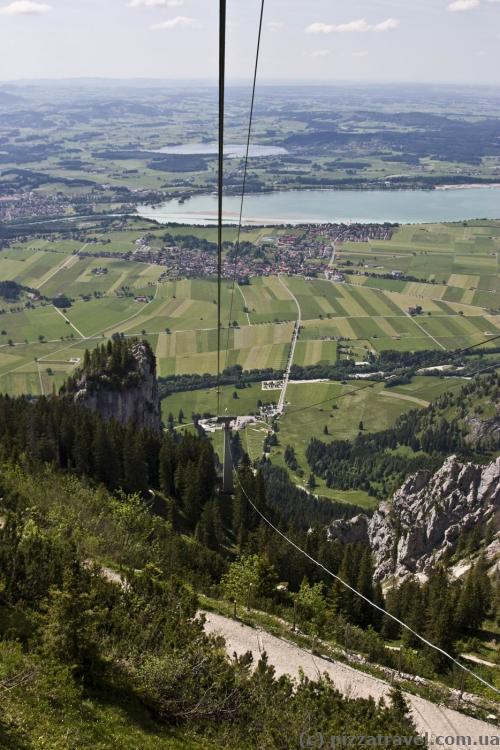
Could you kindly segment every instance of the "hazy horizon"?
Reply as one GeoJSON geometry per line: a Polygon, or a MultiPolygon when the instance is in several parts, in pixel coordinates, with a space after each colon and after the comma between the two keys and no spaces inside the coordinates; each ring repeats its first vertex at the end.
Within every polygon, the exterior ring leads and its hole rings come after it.
{"type": "MultiPolygon", "coordinates": [[[[496,83],[476,83],[455,81],[395,80],[380,81],[365,79],[329,79],[265,78],[261,77],[258,82],[260,86],[302,87],[306,86],[323,87],[358,87],[363,88],[392,87],[397,88],[412,87],[488,90],[496,90],[500,85],[500,81],[496,83]]],[[[0,79],[0,86],[46,85],[56,85],[68,83],[79,83],[83,85],[98,84],[119,84],[132,86],[139,86],[143,84],[153,84],[157,86],[164,84],[169,84],[176,87],[184,86],[218,88],[218,80],[210,78],[141,77],[97,76],[66,76],[68,77],[0,79]]],[[[250,79],[242,78],[226,79],[226,87],[248,87],[252,84],[250,79]]]]}

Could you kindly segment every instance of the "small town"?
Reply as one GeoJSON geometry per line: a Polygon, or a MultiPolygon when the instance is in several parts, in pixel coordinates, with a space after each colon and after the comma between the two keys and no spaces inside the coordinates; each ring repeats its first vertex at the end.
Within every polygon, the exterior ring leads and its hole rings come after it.
{"type": "MultiPolygon", "coordinates": [[[[282,236],[266,236],[257,244],[242,252],[234,250],[224,254],[222,266],[222,276],[226,279],[236,278],[242,282],[250,277],[271,276],[277,273],[310,277],[325,274],[334,257],[337,246],[345,242],[367,242],[371,240],[390,240],[397,225],[385,224],[322,224],[295,227],[282,236]]],[[[182,236],[178,236],[176,241],[168,234],[169,241],[160,247],[154,246],[155,236],[147,235],[136,240],[134,249],[118,252],[107,251],[105,244],[98,250],[93,246],[91,251],[79,250],[79,256],[91,255],[102,258],[110,257],[167,267],[163,279],[176,280],[183,278],[204,278],[217,276],[217,258],[215,246],[211,243],[193,241],[186,248],[182,236]]],[[[334,281],[343,281],[343,274],[336,271],[334,281]]]]}

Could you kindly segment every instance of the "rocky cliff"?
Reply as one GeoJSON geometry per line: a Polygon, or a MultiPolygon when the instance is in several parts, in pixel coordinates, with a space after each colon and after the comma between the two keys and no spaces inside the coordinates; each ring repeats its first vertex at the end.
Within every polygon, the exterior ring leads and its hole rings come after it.
{"type": "Polygon", "coordinates": [[[500,546],[500,458],[484,466],[461,462],[452,455],[434,475],[426,471],[422,471],[410,477],[388,502],[382,503],[372,519],[362,514],[348,521],[334,522],[329,529],[329,538],[348,542],[369,542],[373,550],[377,579],[385,579],[392,576],[403,577],[410,574],[427,574],[438,561],[456,550],[461,535],[478,527],[484,532],[488,526],[494,533],[485,554],[493,565],[497,559],[500,546]]]}
{"type": "Polygon", "coordinates": [[[135,340],[131,342],[116,342],[86,355],[83,369],[65,385],[64,393],[76,403],[98,413],[106,420],[115,420],[123,424],[132,423],[139,428],[146,428],[156,431],[161,431],[161,416],[155,357],[149,345],[145,342],[135,340]]]}

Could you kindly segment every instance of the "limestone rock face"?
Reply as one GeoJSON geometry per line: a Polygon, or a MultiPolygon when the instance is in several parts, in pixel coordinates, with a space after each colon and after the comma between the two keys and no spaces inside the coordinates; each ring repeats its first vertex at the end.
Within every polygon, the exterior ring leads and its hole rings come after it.
{"type": "Polygon", "coordinates": [[[148,346],[142,342],[137,342],[132,345],[130,350],[133,357],[133,364],[127,375],[118,382],[104,373],[89,377],[84,371],[77,381],[72,396],[74,402],[100,414],[106,421],[115,420],[123,424],[132,423],[139,428],[146,428],[157,432],[161,431],[161,416],[155,358],[148,346]]]}
{"type": "Polygon", "coordinates": [[[365,536],[361,532],[363,524],[359,516],[348,522],[334,522],[329,529],[329,537],[347,542],[362,541],[369,542],[373,550],[377,579],[384,579],[392,576],[403,577],[416,574],[428,574],[434,564],[446,554],[455,550],[461,533],[492,522],[498,536],[488,549],[488,557],[494,564],[500,544],[500,458],[485,466],[480,466],[470,463],[462,463],[452,455],[433,476],[424,470],[410,477],[388,502],[382,503],[372,518],[365,517],[365,536]]]}

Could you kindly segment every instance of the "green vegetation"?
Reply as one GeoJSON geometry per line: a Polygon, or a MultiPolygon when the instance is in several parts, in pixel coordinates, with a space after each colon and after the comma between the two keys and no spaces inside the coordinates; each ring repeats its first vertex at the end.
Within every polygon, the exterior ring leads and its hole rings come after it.
{"type": "MultiPolygon", "coordinates": [[[[64,191],[65,201],[48,201],[46,215],[111,211],[148,198],[154,200],[174,194],[183,197],[214,189],[216,178],[216,154],[163,153],[166,146],[214,142],[217,99],[215,87],[194,93],[167,87],[132,87],[115,83],[98,91],[83,82],[77,85],[22,87],[19,101],[11,100],[0,122],[3,150],[1,158],[6,192],[32,191],[51,198],[64,191]],[[36,141],[31,136],[38,125],[36,141]]],[[[357,86],[353,92],[334,86],[322,88],[320,95],[306,87],[275,87],[261,92],[259,117],[254,122],[254,142],[260,146],[280,147],[281,152],[269,157],[253,156],[248,181],[249,191],[314,187],[371,188],[432,187],[436,185],[498,182],[498,102],[489,92],[454,91],[452,96],[448,89],[382,90],[357,86]],[[373,101],[385,102],[381,112],[373,108],[373,101]]],[[[238,92],[228,94],[231,113],[225,131],[229,143],[244,144],[247,126],[247,100],[238,92]]],[[[228,158],[227,188],[235,192],[241,187],[240,157],[228,158]]]]}
{"type": "MultiPolygon", "coordinates": [[[[437,569],[425,585],[409,582],[385,594],[373,580],[372,556],[368,547],[328,541],[325,528],[331,520],[356,514],[360,509],[317,499],[294,487],[284,471],[266,462],[252,466],[236,436],[232,449],[238,464],[238,481],[234,498],[218,496],[217,464],[210,441],[203,434],[159,435],[110,422],[60,397],[41,398],[37,402],[0,396],[0,690],[7,695],[0,712],[0,735],[6,747],[36,747],[37,731],[62,748],[64,733],[74,733],[74,747],[108,747],[158,738],[158,747],[210,747],[211,741],[249,749],[264,736],[268,747],[280,748],[301,732],[307,716],[329,731],[405,733],[413,731],[399,698],[391,708],[341,697],[329,682],[275,680],[264,658],[254,672],[247,657],[229,661],[219,640],[203,635],[203,623],[197,616],[197,592],[228,598],[239,611],[256,607],[295,623],[302,631],[364,653],[373,662],[453,684],[447,663],[411,641],[370,606],[352,594],[269,529],[248,502],[248,498],[321,563],[370,598],[407,619],[425,618],[418,626],[435,643],[454,652],[476,637],[485,622],[498,619],[499,592],[487,583],[481,557],[463,581],[450,581],[445,569],[437,569]],[[402,656],[386,648],[386,640],[404,639],[402,656]],[[286,724],[276,714],[273,705],[286,706],[286,724]],[[123,571],[128,585],[123,585],[114,571],[123,571]]],[[[450,449],[449,440],[460,440],[452,414],[498,400],[498,376],[487,376],[467,384],[458,398],[444,393],[432,408],[412,414],[413,436],[428,450],[450,449]],[[443,414],[449,414],[449,429],[442,430],[443,414]]],[[[132,343],[119,339],[84,356],[84,371],[98,374],[101,367],[120,384],[128,372],[127,355],[132,343]]],[[[495,449],[488,435],[474,447],[477,452],[495,449]]],[[[358,436],[353,447],[345,441],[343,450],[362,450],[367,438],[358,436]]],[[[463,538],[463,549],[481,549],[482,540],[463,538]]],[[[496,684],[499,671],[485,666],[484,675],[496,684]]],[[[390,440],[391,430],[374,434],[372,441],[390,440]]],[[[404,444],[404,418],[395,426],[404,444]]],[[[286,449],[287,464],[295,463],[295,451],[286,449]]],[[[465,435],[458,447],[467,450],[465,435]]]]}
{"type": "Polygon", "coordinates": [[[447,455],[457,454],[467,459],[477,459],[482,462],[500,453],[500,440],[498,434],[488,430],[488,417],[497,414],[500,401],[500,376],[498,372],[477,378],[458,390],[443,393],[425,409],[410,411],[397,419],[393,427],[365,436],[361,430],[355,440],[336,440],[326,443],[316,438],[312,439],[307,449],[306,455],[309,465],[315,474],[324,478],[328,486],[343,489],[362,489],[378,499],[389,497],[408,475],[422,468],[436,469],[447,455]]]}
{"type": "MultiPolygon", "coordinates": [[[[292,383],[287,392],[287,407],[277,445],[271,446],[271,460],[283,467],[285,445],[294,444],[297,460],[294,478],[299,486],[308,483],[306,452],[311,437],[331,441],[355,438],[361,421],[367,434],[391,426],[400,415],[427,404],[449,385],[455,387],[460,380],[417,375],[420,367],[443,363],[453,350],[477,344],[493,352],[500,331],[496,255],[500,246],[499,222],[399,227],[392,240],[349,243],[339,246],[334,267],[346,275],[347,284],[333,283],[325,279],[293,277],[256,277],[235,293],[231,317],[238,324],[229,328],[224,320],[222,367],[236,375],[223,382],[223,408],[232,413],[257,414],[261,404],[277,403],[280,391],[262,391],[259,381],[279,378],[287,361],[297,308],[289,293],[294,293],[301,310],[302,324],[294,358],[292,380],[332,378],[332,383],[292,383]],[[339,382],[350,377],[355,361],[360,372],[395,372],[390,390],[379,385],[346,397],[353,386],[339,382]],[[421,305],[422,315],[409,316],[409,307],[421,305]],[[422,360],[408,358],[411,352],[422,352],[422,360]],[[405,278],[390,276],[399,270],[405,278]]],[[[85,351],[117,334],[147,339],[156,356],[165,416],[183,409],[189,423],[192,415],[216,412],[217,329],[216,282],[212,278],[163,281],[163,266],[133,260],[138,240],[145,237],[151,249],[160,248],[165,240],[187,246],[212,247],[216,234],[214,227],[159,227],[139,219],[107,220],[106,226],[73,230],[69,239],[55,234],[45,238],[16,241],[0,253],[0,277],[26,287],[37,286],[46,298],[4,303],[0,321],[0,392],[39,395],[55,392],[82,363],[85,351]],[[72,305],[58,311],[46,301],[62,294],[72,305]]],[[[316,493],[369,507],[373,502],[365,490],[327,487],[322,476],[317,476],[316,493]]],[[[248,250],[273,252],[263,241],[287,232],[284,228],[246,229],[241,236],[248,250]]],[[[242,442],[254,460],[260,457],[266,432],[264,424],[247,429],[242,442]]],[[[222,283],[222,310],[229,317],[231,284],[222,283]]],[[[225,230],[226,242],[236,239],[233,228],[225,230]]]]}
{"type": "MultiPolygon", "coordinates": [[[[144,740],[143,746],[210,748],[210,740],[231,747],[252,748],[265,737],[267,747],[281,748],[292,737],[297,739],[311,718],[326,731],[410,733],[414,730],[400,699],[390,707],[378,706],[372,701],[344,699],[327,679],[314,683],[304,679],[295,686],[287,677],[276,681],[264,658],[253,673],[249,657],[228,661],[218,639],[204,636],[193,587],[213,591],[226,567],[227,552],[210,552],[200,540],[211,531],[206,523],[212,512],[207,480],[210,452],[206,440],[185,439],[175,448],[166,441],[159,455],[159,483],[165,492],[168,484],[173,496],[162,495],[176,517],[175,525],[193,529],[193,511],[200,507],[191,490],[203,487],[204,509],[194,537],[177,532],[170,521],[146,502],[147,492],[127,497],[121,490],[112,495],[102,486],[97,489],[92,478],[99,479],[99,463],[74,465],[83,478],[78,480],[71,469],[61,473],[48,465],[41,446],[48,446],[48,428],[58,412],[68,425],[77,422],[77,413],[62,400],[37,404],[2,401],[3,431],[0,441],[2,487],[0,543],[0,689],[2,693],[0,736],[5,747],[37,747],[40,735],[54,747],[131,747],[144,740]],[[93,560],[127,568],[127,587],[118,585],[93,560]],[[39,426],[38,453],[25,454],[23,449],[35,423],[39,426]],[[187,457],[197,458],[198,481],[187,457]],[[191,480],[187,485],[179,468],[184,467],[191,480]],[[23,421],[13,415],[20,409],[25,411],[23,421]],[[15,454],[22,463],[6,458],[15,454]]],[[[258,539],[256,520],[249,517],[239,497],[233,509],[234,533],[239,545],[247,544],[249,534],[258,539]]],[[[255,601],[276,597],[271,566],[255,557],[255,601]]],[[[262,485],[244,468],[240,480],[264,502],[262,485]]],[[[243,559],[228,571],[227,585],[233,592],[237,566],[247,567],[243,559]]],[[[108,451],[95,454],[108,461],[108,451]]]]}

